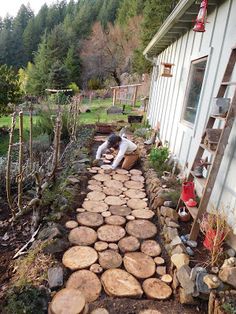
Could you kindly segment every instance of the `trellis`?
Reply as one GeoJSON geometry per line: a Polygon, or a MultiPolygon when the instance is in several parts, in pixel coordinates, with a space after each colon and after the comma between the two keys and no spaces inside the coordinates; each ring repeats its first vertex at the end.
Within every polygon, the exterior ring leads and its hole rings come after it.
{"type": "Polygon", "coordinates": [[[129,105],[135,106],[137,99],[137,95],[139,86],[143,85],[141,84],[131,84],[133,85],[129,85],[115,86],[110,88],[113,90],[113,106],[117,105],[118,104],[122,105],[127,104],[131,104],[129,105]]]}

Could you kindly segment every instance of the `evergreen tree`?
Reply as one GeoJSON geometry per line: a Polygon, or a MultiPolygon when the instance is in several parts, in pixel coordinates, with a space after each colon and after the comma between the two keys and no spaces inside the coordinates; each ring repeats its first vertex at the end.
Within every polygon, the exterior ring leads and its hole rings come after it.
{"type": "Polygon", "coordinates": [[[81,63],[78,51],[77,52],[74,45],[72,45],[68,50],[66,58],[64,63],[66,68],[67,68],[69,74],[69,78],[70,82],[75,82],[78,86],[80,81],[81,63]]]}
{"type": "Polygon", "coordinates": [[[49,74],[49,78],[48,82],[49,88],[56,89],[64,89],[68,86],[69,82],[69,74],[67,69],[58,59],[52,66],[49,74]]]}
{"type": "Polygon", "coordinates": [[[107,27],[106,26],[109,22],[114,23],[114,22],[116,18],[117,10],[120,4],[121,0],[104,0],[101,8],[99,14],[98,19],[101,23],[103,27],[107,27]]]}
{"type": "Polygon", "coordinates": [[[69,42],[67,36],[67,34],[62,24],[60,24],[54,27],[54,28],[48,36],[47,41],[48,48],[49,58],[51,64],[56,62],[57,60],[61,60],[65,59],[68,50],[69,42]]]}

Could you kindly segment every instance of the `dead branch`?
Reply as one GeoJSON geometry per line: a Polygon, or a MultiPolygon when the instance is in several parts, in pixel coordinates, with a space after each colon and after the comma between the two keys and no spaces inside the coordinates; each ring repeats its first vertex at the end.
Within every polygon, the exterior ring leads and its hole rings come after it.
{"type": "Polygon", "coordinates": [[[21,110],[19,113],[19,144],[20,142],[19,149],[19,157],[18,176],[18,207],[19,211],[22,211],[22,205],[23,187],[22,181],[23,177],[23,113],[21,110]]]}

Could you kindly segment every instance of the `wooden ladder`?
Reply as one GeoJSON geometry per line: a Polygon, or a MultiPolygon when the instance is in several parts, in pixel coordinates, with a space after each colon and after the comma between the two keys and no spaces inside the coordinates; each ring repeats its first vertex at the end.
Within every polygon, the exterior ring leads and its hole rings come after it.
{"type": "MultiPolygon", "coordinates": [[[[204,212],[206,211],[211,194],[216,180],[219,169],[221,164],[231,131],[236,115],[236,91],[235,91],[228,111],[226,117],[210,115],[208,120],[197,152],[190,172],[187,180],[192,181],[195,179],[200,181],[199,183],[203,186],[203,190],[201,199],[198,207],[190,207],[185,204],[194,220],[192,226],[190,234],[190,240],[196,240],[198,236],[199,232],[199,222],[204,212]],[[206,129],[212,129],[217,118],[224,121],[224,125],[221,132],[220,138],[215,151],[208,148],[208,146],[204,145],[204,141],[205,133],[206,129]],[[210,168],[208,172],[207,178],[199,178],[194,175],[194,168],[199,161],[202,157],[205,151],[208,151],[212,155],[213,159],[210,168]]],[[[234,68],[236,61],[236,47],[233,47],[223,77],[220,87],[217,94],[216,98],[224,97],[226,90],[230,85],[236,85],[236,82],[232,82],[230,81],[234,68]]],[[[183,203],[180,199],[178,207],[183,203]]]]}

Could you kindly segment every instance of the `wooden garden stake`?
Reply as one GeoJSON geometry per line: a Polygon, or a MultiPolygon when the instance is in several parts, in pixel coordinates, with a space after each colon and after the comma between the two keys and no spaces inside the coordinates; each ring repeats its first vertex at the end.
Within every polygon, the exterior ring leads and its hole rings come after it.
{"type": "Polygon", "coordinates": [[[58,167],[60,151],[60,147],[61,133],[61,113],[59,112],[57,117],[56,120],[55,126],[54,145],[54,152],[53,163],[53,167],[52,172],[50,177],[52,177],[54,176],[56,171],[58,167]]]}
{"type": "Polygon", "coordinates": [[[33,109],[31,104],[29,108],[30,116],[30,132],[29,137],[30,135],[29,140],[29,149],[30,165],[30,172],[32,172],[33,164],[33,151],[32,147],[33,139],[32,134],[33,122],[33,118],[32,111],[33,109]]]}
{"type": "Polygon", "coordinates": [[[16,115],[15,111],[12,115],[11,126],[9,137],[9,143],[7,159],[6,174],[6,191],[8,204],[13,216],[14,217],[15,217],[15,213],[12,202],[11,191],[11,176],[10,176],[12,151],[13,142],[14,132],[16,120],[16,115]]]}
{"type": "Polygon", "coordinates": [[[19,113],[19,157],[18,164],[19,162],[18,171],[18,208],[20,211],[21,212],[23,208],[22,205],[23,187],[23,147],[23,113],[21,110],[19,113]]]}

